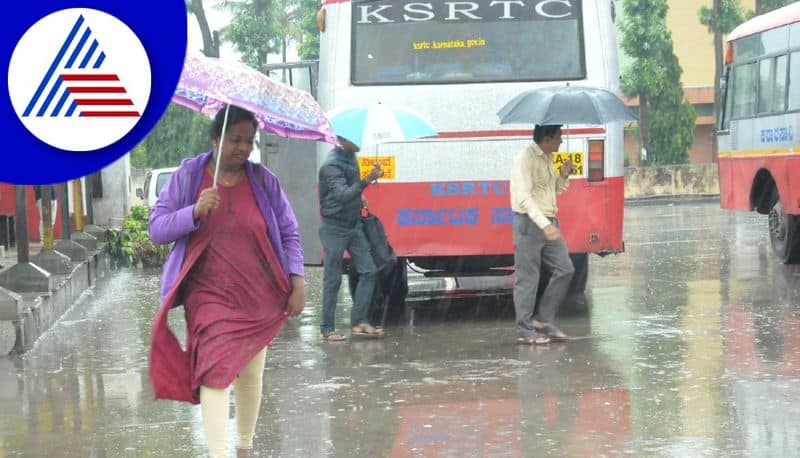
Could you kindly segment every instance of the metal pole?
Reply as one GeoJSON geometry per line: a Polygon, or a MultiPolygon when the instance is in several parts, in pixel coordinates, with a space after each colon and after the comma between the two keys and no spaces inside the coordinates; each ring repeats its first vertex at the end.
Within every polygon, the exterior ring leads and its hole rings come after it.
{"type": "Polygon", "coordinates": [[[83,221],[83,208],[82,187],[80,178],[73,180],[73,200],[75,219],[75,226],[76,232],[82,231],[84,226],[83,221]]]}
{"type": "Polygon", "coordinates": [[[86,205],[87,225],[94,225],[93,206],[93,184],[94,174],[86,176],[85,186],[86,200],[86,205]]]}
{"type": "Polygon", "coordinates": [[[27,191],[26,186],[18,185],[15,188],[15,232],[17,255],[17,262],[20,264],[26,264],[30,262],[27,216],[27,191]]]}
{"type": "Polygon", "coordinates": [[[53,227],[52,223],[53,219],[52,208],[52,199],[56,196],[52,196],[52,190],[51,185],[42,185],[41,190],[41,217],[43,245],[42,251],[51,251],[54,249],[53,236],[53,227]]]}
{"type": "Polygon", "coordinates": [[[69,240],[71,237],[70,211],[69,202],[69,197],[68,182],[61,183],[61,206],[62,226],[62,240],[69,240]]]}

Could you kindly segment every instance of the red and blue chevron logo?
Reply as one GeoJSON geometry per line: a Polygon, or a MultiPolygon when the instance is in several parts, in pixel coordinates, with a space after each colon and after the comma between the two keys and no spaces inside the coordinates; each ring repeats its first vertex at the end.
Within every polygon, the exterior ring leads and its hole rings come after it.
{"type": "Polygon", "coordinates": [[[129,109],[133,106],[133,101],[126,95],[127,91],[116,73],[105,73],[103,66],[106,56],[97,39],[92,36],[92,29],[86,23],[84,16],[80,14],[24,112],[23,116],[52,116],[75,116],[100,117],[141,116],[138,111],[129,109]]]}
{"type": "Polygon", "coordinates": [[[40,20],[27,31],[15,48],[9,71],[9,89],[14,107],[21,122],[42,141],[62,149],[74,151],[87,151],[104,147],[119,139],[133,128],[147,105],[150,91],[150,67],[146,52],[138,38],[123,22],[105,12],[84,8],[74,8],[53,13],[40,20]],[[61,29],[63,39],[55,41],[51,38],[61,29]],[[36,80],[29,77],[37,74],[42,76],[36,80]]]}

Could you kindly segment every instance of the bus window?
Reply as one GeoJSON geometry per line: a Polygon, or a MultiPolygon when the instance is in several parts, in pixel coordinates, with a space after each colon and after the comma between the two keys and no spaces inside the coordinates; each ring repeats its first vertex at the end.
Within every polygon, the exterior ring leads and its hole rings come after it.
{"type": "Polygon", "coordinates": [[[789,30],[788,26],[785,26],[766,31],[761,34],[762,48],[763,54],[783,53],[787,50],[789,43],[789,30]]]}
{"type": "Polygon", "coordinates": [[[775,113],[779,113],[785,111],[786,90],[786,56],[777,56],[779,57],[764,59],[759,62],[759,93],[758,114],[775,113]]]}
{"type": "Polygon", "coordinates": [[[749,37],[743,38],[734,42],[734,56],[737,61],[747,60],[755,58],[763,54],[763,49],[762,42],[759,35],[755,35],[749,37]]]}
{"type": "Polygon", "coordinates": [[[759,92],[758,113],[768,113],[773,111],[772,107],[774,80],[774,63],[773,59],[762,59],[759,64],[759,92]]]}
{"type": "Polygon", "coordinates": [[[775,65],[775,81],[773,97],[773,103],[774,111],[780,113],[784,112],[786,109],[787,85],[787,56],[783,55],[776,58],[775,65]]]}
{"type": "Polygon", "coordinates": [[[800,109],[800,52],[793,52],[791,55],[789,77],[789,97],[788,109],[791,111],[800,109]]]}
{"type": "Polygon", "coordinates": [[[732,114],[733,100],[733,86],[732,81],[730,78],[730,69],[728,69],[725,80],[725,86],[724,109],[720,126],[720,130],[727,131],[730,127],[730,122],[732,114]]]}
{"type": "Polygon", "coordinates": [[[737,61],[748,60],[769,54],[786,52],[789,44],[789,28],[786,26],[767,31],[740,39],[734,42],[735,52],[734,54],[737,61]]]}
{"type": "Polygon", "coordinates": [[[789,47],[792,48],[800,47],[800,23],[795,23],[790,26],[790,38],[789,36],[790,42],[789,47]]]}
{"type": "Polygon", "coordinates": [[[734,85],[733,90],[733,119],[750,117],[754,115],[756,102],[757,78],[757,73],[756,62],[735,67],[733,74],[734,85]]]}
{"type": "Polygon", "coordinates": [[[352,53],[351,82],[356,85],[417,84],[421,81],[435,83],[467,83],[483,81],[558,81],[583,79],[586,74],[585,67],[581,2],[542,1],[536,8],[524,8],[515,2],[499,2],[491,1],[415,3],[404,0],[352,1],[352,53]]]}

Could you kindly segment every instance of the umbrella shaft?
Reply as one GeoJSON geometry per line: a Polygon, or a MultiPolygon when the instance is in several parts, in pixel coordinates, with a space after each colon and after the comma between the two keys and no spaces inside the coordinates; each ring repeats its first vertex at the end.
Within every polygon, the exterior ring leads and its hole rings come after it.
{"type": "Polygon", "coordinates": [[[220,164],[224,140],[227,128],[228,117],[230,105],[229,103],[226,107],[225,115],[223,122],[222,131],[220,135],[216,160],[213,183],[213,187],[216,188],[219,174],[220,164]]]}

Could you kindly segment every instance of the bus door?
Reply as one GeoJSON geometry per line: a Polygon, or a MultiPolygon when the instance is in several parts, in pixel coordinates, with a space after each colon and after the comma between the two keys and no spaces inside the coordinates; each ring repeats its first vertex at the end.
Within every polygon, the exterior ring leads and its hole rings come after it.
{"type": "MultiPolygon", "coordinates": [[[[321,244],[319,240],[318,230],[320,222],[317,193],[318,168],[317,143],[312,141],[285,138],[262,131],[260,144],[261,162],[277,175],[297,218],[305,256],[304,263],[308,265],[321,265],[321,244]]],[[[266,65],[262,70],[271,77],[310,93],[316,98],[317,76],[317,61],[266,65]]]]}

